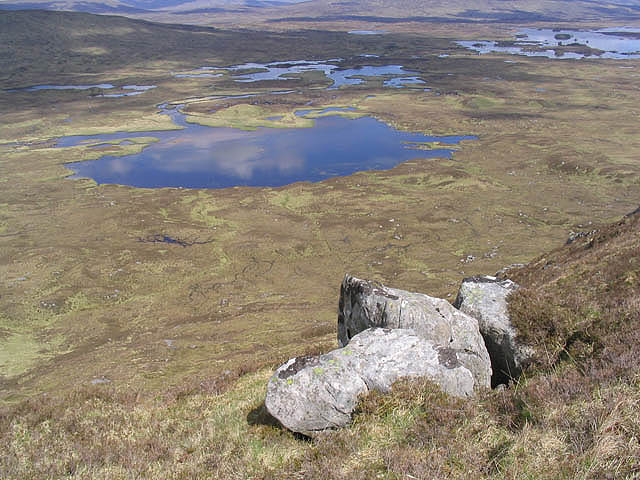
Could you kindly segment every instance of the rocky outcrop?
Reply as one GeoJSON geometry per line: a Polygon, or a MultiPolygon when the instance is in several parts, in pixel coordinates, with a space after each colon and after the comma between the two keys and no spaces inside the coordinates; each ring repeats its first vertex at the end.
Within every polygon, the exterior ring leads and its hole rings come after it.
{"type": "Polygon", "coordinates": [[[530,362],[534,352],[531,348],[517,341],[517,331],[510,321],[507,306],[507,296],[519,286],[510,280],[503,280],[490,276],[478,276],[464,279],[459,290],[454,306],[467,314],[476,318],[490,356],[493,370],[492,385],[505,384],[512,378],[517,378],[521,373],[523,368],[530,362]]]}
{"type": "Polygon", "coordinates": [[[489,356],[476,319],[456,309],[448,301],[421,294],[386,287],[382,285],[346,275],[341,287],[338,322],[338,340],[341,347],[349,344],[358,333],[372,327],[399,329],[413,329],[415,333],[435,346],[455,351],[458,359],[473,375],[476,388],[490,388],[491,365],[489,356]]]}
{"type": "Polygon", "coordinates": [[[572,231],[570,232],[565,244],[568,245],[572,243],[581,238],[587,238],[592,237],[600,231],[596,229],[593,230],[589,231],[580,231],[576,232],[572,231]]]}
{"type": "Polygon", "coordinates": [[[289,360],[277,370],[268,383],[265,405],[269,413],[290,430],[309,436],[313,436],[326,429],[342,427],[349,423],[359,397],[371,390],[389,391],[394,382],[404,377],[417,377],[430,379],[449,394],[461,397],[472,396],[474,388],[474,375],[463,365],[461,351],[444,345],[437,345],[410,329],[389,329],[373,328],[352,336],[348,345],[318,357],[300,357],[289,360]]]}

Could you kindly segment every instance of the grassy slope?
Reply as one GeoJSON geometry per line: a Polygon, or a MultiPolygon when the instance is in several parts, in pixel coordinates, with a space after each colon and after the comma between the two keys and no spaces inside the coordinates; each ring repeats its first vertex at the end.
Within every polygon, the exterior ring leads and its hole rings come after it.
{"type": "Polygon", "coordinates": [[[511,275],[526,287],[510,303],[513,317],[528,337],[533,338],[539,351],[557,352],[557,337],[549,334],[548,313],[555,310],[553,331],[589,331],[589,338],[597,340],[598,348],[576,354],[576,344],[564,341],[563,355],[544,357],[517,384],[504,391],[491,391],[467,402],[447,398],[429,383],[401,382],[390,396],[374,394],[364,399],[351,427],[307,443],[269,423],[260,406],[270,369],[243,376],[229,391],[224,377],[175,390],[153,400],[140,401],[135,390],[120,391],[101,385],[76,391],[62,398],[32,400],[5,411],[0,418],[0,438],[6,447],[0,464],[7,479],[18,479],[69,476],[75,478],[242,478],[368,479],[441,478],[636,478],[640,471],[640,422],[636,413],[640,403],[640,381],[636,348],[640,323],[640,285],[637,253],[640,249],[640,213],[603,228],[593,239],[581,240],[551,252],[511,275]]]}
{"type": "MultiPolygon", "coordinates": [[[[324,28],[340,30],[363,28],[379,28],[395,30],[409,29],[416,31],[430,29],[446,36],[452,33],[448,27],[451,22],[477,26],[500,23],[515,25],[530,24],[534,22],[573,23],[578,19],[582,22],[602,23],[619,22],[624,25],[632,19],[638,20],[640,13],[636,5],[616,1],[608,2],[598,2],[575,0],[549,0],[527,1],[521,0],[506,2],[499,0],[452,1],[434,0],[427,1],[413,0],[384,1],[378,0],[362,0],[343,2],[336,2],[328,0],[314,0],[275,8],[258,8],[244,7],[227,3],[223,8],[206,9],[189,12],[187,8],[181,7],[181,13],[170,10],[153,13],[148,12],[139,14],[123,12],[122,14],[161,22],[237,26],[242,25],[274,29],[288,29],[294,24],[300,28],[315,28],[322,23],[324,28]]],[[[458,35],[466,33],[461,30],[458,35]]]]}
{"type": "MultiPolygon", "coordinates": [[[[239,59],[249,62],[266,58],[286,60],[289,50],[282,49],[282,36],[266,33],[247,31],[240,33],[204,27],[158,24],[114,16],[99,16],[83,13],[32,11],[0,11],[0,87],[13,88],[31,85],[35,82],[52,82],[83,78],[90,79],[102,73],[132,72],[139,75],[153,75],[160,65],[168,71],[197,66],[206,60],[212,64],[228,65],[239,59]]],[[[337,41],[346,39],[346,35],[337,35],[333,44],[319,40],[318,33],[293,33],[286,38],[296,43],[314,58],[337,55],[339,47],[337,41]]],[[[372,42],[366,39],[356,39],[355,42],[372,42]]]]}

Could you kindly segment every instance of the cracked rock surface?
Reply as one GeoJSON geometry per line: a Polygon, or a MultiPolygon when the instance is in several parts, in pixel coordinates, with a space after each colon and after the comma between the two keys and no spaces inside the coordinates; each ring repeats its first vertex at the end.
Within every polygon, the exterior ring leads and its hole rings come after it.
{"type": "Polygon", "coordinates": [[[373,390],[388,392],[395,381],[405,377],[426,378],[440,386],[445,393],[460,397],[467,397],[473,394],[475,382],[472,372],[464,365],[465,353],[449,346],[436,344],[410,329],[393,329],[371,328],[353,336],[348,345],[317,357],[300,357],[289,360],[276,371],[268,383],[265,405],[270,414],[280,421],[282,425],[291,430],[309,436],[313,436],[326,429],[342,427],[349,423],[352,413],[357,405],[359,396],[373,390]]]}
{"type": "Polygon", "coordinates": [[[459,290],[454,306],[478,320],[480,331],[485,341],[493,366],[493,386],[503,383],[508,383],[510,379],[519,377],[524,367],[531,361],[534,352],[531,347],[518,342],[518,333],[511,321],[508,313],[507,300],[508,295],[517,289],[518,285],[509,280],[501,280],[495,277],[483,275],[464,279],[459,290]]]}
{"type": "Polygon", "coordinates": [[[450,348],[456,351],[459,360],[473,375],[476,388],[490,388],[492,372],[490,359],[482,336],[479,330],[478,320],[455,308],[445,300],[422,294],[387,287],[381,284],[359,279],[347,274],[342,282],[339,305],[338,326],[338,341],[341,346],[349,345],[355,335],[371,327],[399,329],[413,329],[417,335],[437,346],[450,348]]]}

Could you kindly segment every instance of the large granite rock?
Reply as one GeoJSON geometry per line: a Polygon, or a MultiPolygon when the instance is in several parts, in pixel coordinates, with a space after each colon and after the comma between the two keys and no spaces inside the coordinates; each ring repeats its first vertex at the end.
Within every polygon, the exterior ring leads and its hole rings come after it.
{"type": "Polygon", "coordinates": [[[489,388],[491,383],[491,362],[476,319],[461,312],[445,300],[392,288],[346,275],[341,286],[338,321],[338,341],[341,346],[347,345],[356,334],[372,327],[413,329],[416,334],[435,345],[455,350],[460,361],[474,376],[476,388],[489,388]]]}
{"type": "Polygon", "coordinates": [[[478,276],[464,279],[459,290],[454,306],[469,315],[474,317],[478,320],[481,333],[483,337],[492,362],[493,374],[492,382],[493,386],[503,383],[507,383],[510,379],[519,377],[523,368],[530,362],[534,352],[531,347],[521,344],[517,339],[517,332],[510,320],[507,307],[507,296],[519,286],[510,280],[501,280],[491,276],[478,276]]]}
{"type": "Polygon", "coordinates": [[[290,430],[309,436],[313,436],[326,429],[342,427],[348,423],[360,396],[371,390],[389,391],[394,382],[403,377],[418,377],[430,379],[451,395],[465,397],[473,395],[474,381],[472,373],[461,363],[460,352],[446,346],[438,346],[412,331],[405,329],[369,329],[352,337],[349,345],[317,357],[300,357],[289,360],[276,371],[268,383],[265,405],[269,413],[290,430]]]}

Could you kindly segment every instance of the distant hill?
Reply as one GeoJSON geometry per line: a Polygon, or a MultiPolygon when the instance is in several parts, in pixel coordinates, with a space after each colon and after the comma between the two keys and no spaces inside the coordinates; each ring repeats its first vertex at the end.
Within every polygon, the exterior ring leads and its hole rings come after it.
{"type": "Polygon", "coordinates": [[[245,7],[254,8],[259,8],[290,5],[305,0],[121,0],[113,0],[106,2],[98,2],[70,0],[66,1],[36,0],[2,0],[0,4],[0,9],[8,10],[39,9],[65,11],[74,11],[90,13],[126,14],[141,14],[160,11],[170,12],[217,11],[236,11],[245,7]]]}
{"type": "Polygon", "coordinates": [[[360,20],[366,22],[394,23],[413,22],[482,23],[577,22],[590,21],[594,22],[627,21],[640,20],[640,4],[634,1],[624,0],[596,2],[589,0],[562,0],[530,1],[518,0],[506,2],[502,0],[449,1],[441,0],[422,1],[416,0],[401,0],[390,2],[378,0],[354,0],[344,1],[322,0],[112,0],[105,2],[97,2],[73,0],[0,0],[0,10],[31,9],[64,10],[104,14],[118,14],[171,22],[188,23],[215,23],[216,17],[194,14],[244,14],[236,19],[241,24],[249,18],[268,23],[292,21],[299,22],[328,22],[360,20]]]}
{"type": "Polygon", "coordinates": [[[476,0],[472,1],[452,0],[433,0],[429,1],[409,0],[402,0],[391,2],[385,2],[378,0],[365,0],[334,2],[330,0],[314,0],[309,2],[289,7],[288,11],[299,20],[307,12],[315,21],[364,18],[385,23],[413,21],[430,21],[487,23],[521,23],[538,21],[549,22],[634,19],[640,18],[640,5],[636,2],[595,2],[587,0],[569,1],[565,0],[533,1],[516,0],[507,2],[499,0],[476,0]]]}

